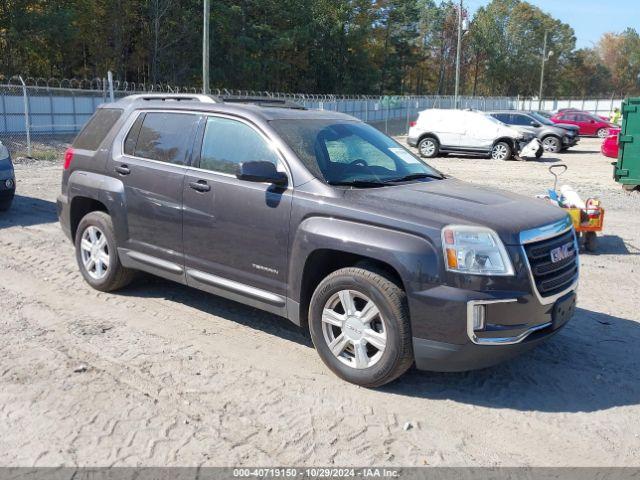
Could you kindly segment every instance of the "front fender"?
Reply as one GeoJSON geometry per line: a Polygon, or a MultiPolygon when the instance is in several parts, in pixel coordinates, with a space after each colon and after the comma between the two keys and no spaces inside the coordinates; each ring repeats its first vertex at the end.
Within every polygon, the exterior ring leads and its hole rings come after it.
{"type": "Polygon", "coordinates": [[[441,255],[438,247],[429,240],[411,233],[390,229],[384,227],[341,219],[324,217],[310,217],[301,222],[294,237],[291,250],[289,272],[290,298],[300,302],[304,266],[310,255],[317,250],[331,250],[368,257],[387,264],[397,271],[407,292],[423,290],[427,284],[433,285],[441,282],[440,273],[443,268],[441,255]]]}

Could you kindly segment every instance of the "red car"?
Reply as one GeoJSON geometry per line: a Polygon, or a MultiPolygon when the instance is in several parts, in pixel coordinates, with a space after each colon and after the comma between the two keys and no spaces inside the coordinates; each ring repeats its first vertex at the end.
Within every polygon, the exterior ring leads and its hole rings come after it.
{"type": "Polygon", "coordinates": [[[575,111],[563,111],[552,116],[551,119],[554,123],[562,123],[575,125],[579,127],[579,133],[581,136],[586,135],[597,136],[604,139],[607,135],[610,128],[614,128],[617,126],[601,118],[587,112],[575,111]]]}
{"type": "Polygon", "coordinates": [[[618,140],[619,134],[621,130],[620,128],[611,128],[608,135],[605,139],[602,144],[601,149],[602,154],[608,157],[613,158],[618,158],[618,147],[619,149],[618,140]]]}

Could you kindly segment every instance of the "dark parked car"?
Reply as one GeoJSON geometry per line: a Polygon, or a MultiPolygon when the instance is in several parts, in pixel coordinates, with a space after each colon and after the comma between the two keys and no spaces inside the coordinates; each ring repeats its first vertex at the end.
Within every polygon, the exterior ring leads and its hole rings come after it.
{"type": "Polygon", "coordinates": [[[15,192],[15,174],[9,151],[0,141],[0,211],[5,211],[9,209],[13,200],[15,192]]]}
{"type": "Polygon", "coordinates": [[[543,201],[474,186],[443,175],[378,130],[345,114],[307,110],[276,100],[233,102],[207,96],[133,96],[99,108],[66,154],[58,210],[62,229],[75,244],[78,266],[85,280],[97,290],[110,291],[126,286],[138,269],[286,317],[309,331],[321,359],[341,378],[368,387],[383,385],[401,375],[414,361],[419,369],[455,371],[486,367],[524,352],[557,332],[573,314],[578,273],[576,238],[569,218],[562,210],[543,201]]]}
{"type": "Polygon", "coordinates": [[[490,115],[504,123],[524,132],[533,133],[541,142],[545,151],[553,153],[556,153],[569,148],[577,144],[579,140],[578,127],[571,125],[564,126],[555,124],[546,118],[534,112],[514,111],[498,111],[489,113],[490,115]]]}

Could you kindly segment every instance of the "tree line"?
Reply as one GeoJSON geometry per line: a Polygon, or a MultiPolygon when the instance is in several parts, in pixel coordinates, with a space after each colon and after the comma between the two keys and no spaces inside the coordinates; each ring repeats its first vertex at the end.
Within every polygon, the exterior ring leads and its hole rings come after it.
{"type": "MultiPolygon", "coordinates": [[[[211,87],[291,92],[359,94],[452,94],[454,89],[458,12],[456,2],[427,0],[211,0],[211,87]]],[[[0,74],[5,77],[17,74],[35,77],[102,78],[109,69],[121,81],[197,86],[201,84],[202,0],[0,0],[0,74]]],[[[577,49],[573,28],[523,0],[493,0],[473,13],[461,12],[468,27],[462,39],[461,95],[537,95],[544,34],[548,34],[548,49],[553,51],[546,64],[545,96],[627,95],[640,93],[637,76],[640,72],[640,37],[634,29],[605,34],[594,48],[577,49]]]]}

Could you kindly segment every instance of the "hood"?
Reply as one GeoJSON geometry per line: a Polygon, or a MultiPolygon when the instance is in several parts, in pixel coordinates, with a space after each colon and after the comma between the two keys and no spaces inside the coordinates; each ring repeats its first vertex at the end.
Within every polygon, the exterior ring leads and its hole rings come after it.
{"type": "MultiPolygon", "coordinates": [[[[497,136],[506,136],[511,137],[515,139],[522,137],[525,130],[520,130],[520,126],[516,127],[511,125],[504,124],[504,126],[500,126],[497,131],[497,136]]],[[[522,127],[525,129],[527,127],[522,127]]]]}
{"type": "Polygon", "coordinates": [[[579,131],[579,127],[575,125],[562,123],[557,123],[552,126],[550,124],[549,127],[553,127],[553,126],[569,131],[575,132],[577,134],[579,131]]]}
{"type": "Polygon", "coordinates": [[[454,179],[445,179],[388,187],[365,189],[350,189],[345,192],[345,199],[351,206],[355,206],[372,214],[416,225],[413,229],[418,233],[421,225],[427,229],[440,229],[449,224],[463,224],[485,226],[494,230],[506,245],[519,245],[519,232],[545,225],[565,219],[567,215],[561,208],[551,205],[548,201],[523,196],[490,188],[476,186],[454,179]]]}

